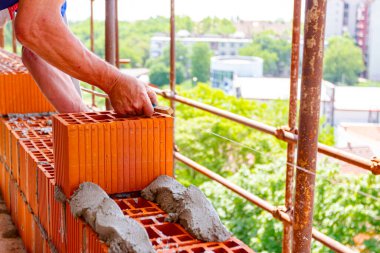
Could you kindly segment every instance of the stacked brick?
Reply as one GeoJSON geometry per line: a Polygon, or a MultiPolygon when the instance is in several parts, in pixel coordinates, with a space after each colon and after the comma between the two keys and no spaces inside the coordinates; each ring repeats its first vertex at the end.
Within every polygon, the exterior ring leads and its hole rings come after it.
{"type": "Polygon", "coordinates": [[[5,115],[9,113],[20,113],[43,112],[50,112],[55,111],[53,107],[44,96],[41,92],[31,76],[23,65],[21,59],[17,55],[9,53],[1,48],[0,51],[0,114],[5,115]]]}
{"type": "Polygon", "coordinates": [[[166,175],[173,176],[173,120],[170,116],[156,113],[150,118],[124,118],[112,112],[95,112],[91,113],[63,114],[55,115],[53,119],[54,137],[54,150],[56,157],[57,184],[61,187],[66,196],[69,197],[81,182],[93,182],[97,184],[110,194],[139,191],[143,189],[159,175],[166,175]]]}
{"type": "Polygon", "coordinates": [[[151,118],[137,117],[123,117],[112,112],[99,112],[51,115],[47,113],[16,115],[10,115],[15,113],[52,111],[52,107],[47,103],[17,57],[0,50],[0,114],[4,115],[0,119],[0,190],[14,222],[25,244],[26,251],[31,253],[66,252],[74,253],[78,252],[107,253],[109,248],[86,223],[72,216],[69,204],[65,199],[70,197],[82,182],[92,182],[98,184],[111,196],[137,196],[128,198],[116,198],[115,200],[125,215],[137,220],[146,229],[152,244],[157,252],[230,252],[238,253],[253,252],[235,237],[224,243],[205,243],[197,240],[177,224],[165,222],[166,213],[155,204],[138,197],[139,192],[160,175],[173,176],[173,118],[164,114],[156,113],[151,118]],[[63,196],[57,197],[57,189],[62,190],[63,196]]]}

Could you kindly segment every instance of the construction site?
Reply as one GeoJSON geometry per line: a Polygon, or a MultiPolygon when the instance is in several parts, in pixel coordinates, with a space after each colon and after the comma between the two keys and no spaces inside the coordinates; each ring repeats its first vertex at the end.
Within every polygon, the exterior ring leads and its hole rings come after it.
{"type": "MultiPolygon", "coordinates": [[[[205,195],[195,186],[186,187],[176,181],[175,163],[181,163],[243,198],[264,211],[269,213],[283,224],[282,252],[311,252],[311,245],[314,240],[324,245],[326,252],[352,253],[357,251],[346,245],[313,228],[314,195],[316,190],[317,158],[320,154],[349,164],[369,173],[374,177],[380,176],[380,159],[375,157],[362,157],[318,142],[318,129],[320,121],[320,100],[323,66],[323,55],[326,9],[326,1],[306,0],[305,20],[301,21],[301,0],[294,0],[289,111],[288,126],[276,127],[176,94],[175,31],[175,0],[170,0],[170,90],[163,90],[151,85],[157,95],[170,102],[170,106],[157,106],[152,117],[120,115],[113,111],[107,94],[99,92],[93,88],[82,88],[82,92],[91,94],[91,112],[75,113],[58,113],[41,91],[17,54],[16,36],[13,32],[13,53],[0,48],[0,187],[2,199],[0,203],[0,215],[9,213],[10,218],[0,217],[0,252],[18,252],[43,253],[47,252],[74,253],[150,252],[207,253],[251,253],[256,251],[229,232],[222,223],[215,209],[205,195]],[[282,206],[276,206],[240,187],[181,153],[175,145],[176,106],[180,103],[245,126],[287,143],[285,201],[282,206]],[[297,100],[300,56],[302,61],[300,101],[297,100]],[[300,54],[301,35],[301,22],[304,25],[304,52],[300,54]],[[105,108],[96,105],[96,99],[104,100],[105,108]]],[[[105,0],[105,61],[117,67],[129,61],[119,58],[118,17],[117,0],[105,0]]],[[[93,15],[89,29],[93,48],[94,38],[93,15]]],[[[4,49],[4,35],[2,30],[0,45],[4,49]]]]}

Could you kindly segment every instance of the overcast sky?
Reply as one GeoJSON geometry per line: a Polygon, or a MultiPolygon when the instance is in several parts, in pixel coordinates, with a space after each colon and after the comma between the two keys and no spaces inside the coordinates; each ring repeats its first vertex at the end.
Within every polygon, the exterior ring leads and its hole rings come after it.
{"type": "MultiPolygon", "coordinates": [[[[293,11],[293,0],[176,0],[176,11],[177,15],[187,15],[191,17],[196,21],[208,16],[213,16],[229,18],[238,16],[242,19],[247,20],[276,20],[278,19],[291,20],[293,11]]],[[[119,17],[123,20],[138,20],[160,15],[165,16],[169,16],[169,12],[170,0],[119,0],[119,17]]],[[[82,20],[88,18],[90,14],[90,0],[67,0],[68,4],[68,17],[70,21],[82,20]]],[[[104,19],[104,10],[105,0],[95,0],[95,19],[104,19]]]]}

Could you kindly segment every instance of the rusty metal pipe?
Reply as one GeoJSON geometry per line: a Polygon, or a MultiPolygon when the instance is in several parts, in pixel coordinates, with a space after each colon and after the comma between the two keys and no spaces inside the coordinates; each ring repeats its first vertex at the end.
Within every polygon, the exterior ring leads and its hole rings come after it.
{"type": "MultiPolygon", "coordinates": [[[[190,167],[211,179],[221,184],[239,195],[245,199],[259,207],[264,210],[273,214],[277,213],[278,209],[274,206],[270,204],[266,201],[243,189],[240,187],[230,182],[226,179],[212,171],[200,165],[188,158],[178,152],[174,152],[174,157],[179,161],[190,167]]],[[[284,212],[279,211],[279,219],[284,222],[290,222],[290,216],[284,212]]]]}
{"type": "MultiPolygon", "coordinates": [[[[94,0],[90,0],[90,48],[92,52],[95,52],[94,43],[94,0]]],[[[95,107],[96,105],[96,100],[94,92],[91,97],[92,102],[92,106],[95,107]]],[[[91,86],[92,91],[95,91],[95,87],[96,86],[92,85],[91,86]]]]}
{"type": "MultiPolygon", "coordinates": [[[[291,66],[290,81],[289,111],[288,122],[288,126],[290,131],[294,132],[296,128],[297,112],[297,103],[298,85],[299,65],[300,43],[301,12],[301,0],[294,0],[293,17],[292,40],[291,66]]],[[[285,193],[285,205],[286,209],[292,213],[293,205],[293,190],[295,154],[296,148],[296,143],[288,143],[287,150],[286,180],[285,193]]],[[[292,228],[291,224],[284,224],[283,238],[282,247],[282,253],[290,253],[292,246],[292,228]]]]}
{"type": "MultiPolygon", "coordinates": [[[[175,34],[175,0],[171,0],[170,19],[170,89],[172,94],[175,95],[176,93],[176,54],[175,49],[176,45],[175,34]]],[[[175,102],[174,100],[170,100],[171,108],[172,108],[174,113],[173,116],[175,116],[175,102]]]]}
{"type": "MultiPolygon", "coordinates": [[[[168,92],[156,88],[152,88],[157,94],[165,98],[179,102],[187,105],[233,121],[252,128],[265,133],[269,134],[289,143],[296,143],[298,136],[295,134],[288,132],[284,132],[282,137],[278,135],[275,127],[267,125],[233,113],[210,106],[178,95],[172,95],[168,92]]],[[[324,144],[318,143],[318,152],[326,155],[335,159],[343,161],[361,168],[368,171],[375,173],[378,169],[374,167],[370,159],[367,159],[333,147],[328,146],[324,144]]],[[[108,98],[107,94],[95,92],[95,94],[101,97],[108,98]]],[[[88,89],[82,88],[83,91],[90,93],[92,93],[92,91],[88,89]]]]}
{"type": "MultiPolygon", "coordinates": [[[[115,66],[116,66],[116,45],[115,41],[116,35],[116,0],[106,0],[105,2],[106,6],[105,25],[105,57],[106,61],[115,66]]],[[[106,99],[106,109],[109,110],[112,108],[111,104],[109,99],[106,99]]]]}
{"type": "MultiPolygon", "coordinates": [[[[226,179],[215,173],[178,152],[175,152],[174,155],[177,160],[200,173],[224,186],[237,194],[247,200],[251,203],[270,213],[277,219],[281,221],[285,224],[289,224],[291,221],[290,217],[287,213],[282,210],[277,208],[266,201],[251,193],[232,183],[226,179]]],[[[355,253],[352,250],[331,238],[325,235],[317,230],[313,228],[312,232],[313,238],[334,251],[340,253],[355,253]]]]}
{"type": "Polygon", "coordinates": [[[4,29],[5,28],[0,28],[0,48],[4,48],[5,44],[4,29]]]}
{"type": "Polygon", "coordinates": [[[318,138],[320,107],[321,85],[323,69],[324,36],[325,28],[326,0],[317,1],[313,0],[306,0],[306,10],[304,38],[304,47],[302,73],[300,113],[298,142],[297,165],[305,170],[297,170],[296,177],[293,225],[293,252],[302,253],[307,253],[311,252],[312,225],[313,221],[315,182],[316,178],[315,174],[307,173],[308,172],[316,173],[318,149],[318,138]]]}

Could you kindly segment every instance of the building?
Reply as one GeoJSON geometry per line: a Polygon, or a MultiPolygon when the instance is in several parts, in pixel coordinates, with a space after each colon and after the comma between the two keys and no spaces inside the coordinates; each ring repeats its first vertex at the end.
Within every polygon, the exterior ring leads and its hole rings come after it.
{"type": "Polygon", "coordinates": [[[380,44],[380,0],[373,1],[369,13],[369,24],[370,22],[368,37],[368,52],[367,59],[368,63],[367,65],[368,79],[373,80],[380,81],[380,52],[379,48],[380,44]]]}
{"type": "MultiPolygon", "coordinates": [[[[191,37],[189,34],[184,31],[180,31],[177,35],[176,41],[181,43],[190,48],[196,43],[201,42],[209,44],[210,48],[213,52],[213,56],[234,56],[239,54],[239,49],[251,43],[252,41],[251,39],[247,39],[238,34],[234,36],[230,37],[210,36],[191,37]]],[[[170,37],[166,36],[155,36],[151,38],[150,51],[150,57],[155,58],[161,56],[163,52],[163,50],[169,46],[170,37]]]]}
{"type": "MultiPolygon", "coordinates": [[[[329,82],[323,80],[321,95],[321,112],[325,117],[327,122],[332,125],[337,126],[342,123],[350,122],[351,123],[363,123],[380,124],[380,100],[377,98],[380,93],[380,88],[372,87],[358,87],[336,86],[329,82]]],[[[265,102],[273,100],[288,100],[290,91],[289,87],[290,81],[288,78],[259,78],[242,77],[234,79],[232,93],[237,96],[242,98],[265,102]]]]}
{"type": "Polygon", "coordinates": [[[326,38],[343,35],[344,28],[343,30],[344,7],[345,3],[341,0],[328,0],[327,3],[326,23],[325,34],[326,38]]]}
{"type": "Polygon", "coordinates": [[[212,87],[221,89],[230,94],[233,90],[233,83],[236,78],[245,77],[253,77],[257,78],[263,76],[263,66],[264,62],[262,58],[257,57],[241,56],[219,56],[211,58],[211,81],[212,87]]]}
{"type": "Polygon", "coordinates": [[[377,49],[378,45],[380,45],[380,21],[378,17],[380,16],[380,0],[328,0],[327,4],[326,25],[326,30],[325,34],[327,39],[333,36],[339,36],[348,33],[353,38],[354,38],[357,44],[362,50],[367,71],[363,75],[371,80],[380,81],[380,68],[378,68],[380,61],[380,53],[377,49]]]}

